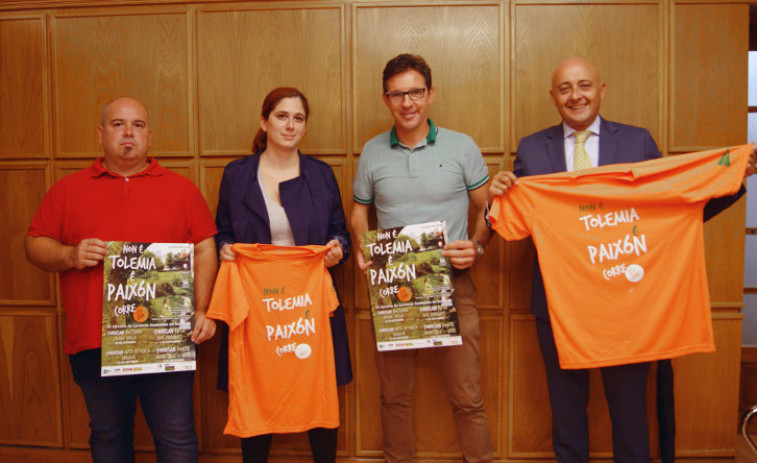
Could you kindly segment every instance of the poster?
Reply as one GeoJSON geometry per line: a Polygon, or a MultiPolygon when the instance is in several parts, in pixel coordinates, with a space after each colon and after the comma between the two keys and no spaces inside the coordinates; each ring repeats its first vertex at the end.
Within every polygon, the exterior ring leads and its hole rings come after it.
{"type": "Polygon", "coordinates": [[[196,369],[196,348],[190,338],[194,325],[194,290],[193,243],[141,243],[112,241],[107,243],[108,251],[104,261],[101,377],[192,370],[196,369]]]}
{"type": "Polygon", "coordinates": [[[386,351],[456,345],[462,344],[453,295],[451,263],[441,254],[447,241],[445,222],[425,223],[381,230],[368,231],[362,235],[363,250],[366,261],[373,262],[366,272],[368,283],[374,329],[378,351],[386,351]]]}

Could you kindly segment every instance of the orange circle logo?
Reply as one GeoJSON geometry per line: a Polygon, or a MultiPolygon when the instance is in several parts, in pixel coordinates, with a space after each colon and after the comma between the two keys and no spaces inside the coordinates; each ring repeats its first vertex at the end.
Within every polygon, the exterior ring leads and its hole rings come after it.
{"type": "Polygon", "coordinates": [[[398,290],[397,295],[397,299],[402,302],[408,302],[412,299],[413,295],[413,294],[412,290],[408,287],[404,286],[401,286],[398,290]]]}
{"type": "Polygon", "coordinates": [[[145,322],[149,317],[149,311],[143,306],[137,306],[132,315],[133,318],[135,322],[141,323],[145,322]]]}

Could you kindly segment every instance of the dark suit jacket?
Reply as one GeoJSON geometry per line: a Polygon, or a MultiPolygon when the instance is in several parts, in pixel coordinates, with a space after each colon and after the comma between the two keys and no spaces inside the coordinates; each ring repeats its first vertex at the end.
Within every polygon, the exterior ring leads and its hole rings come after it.
{"type": "MultiPolygon", "coordinates": [[[[323,245],[332,239],[337,239],[342,243],[344,250],[343,262],[348,258],[350,251],[350,236],[347,230],[338,184],[329,165],[315,158],[300,154],[300,176],[280,184],[280,198],[289,220],[296,245],[323,245]]],[[[216,220],[217,229],[216,243],[219,250],[224,243],[271,243],[269,218],[257,175],[260,156],[256,154],[229,163],[224,170],[220,188],[216,220]]],[[[331,324],[338,384],[348,384],[352,379],[352,374],[344,312],[341,303],[331,319],[331,324]]],[[[224,390],[227,380],[227,354],[223,340],[227,337],[227,328],[222,333],[222,351],[219,360],[219,386],[224,390]]]]}
{"type": "MultiPolygon", "coordinates": [[[[662,157],[648,130],[642,128],[613,122],[601,119],[599,141],[599,165],[638,162],[662,157]]],[[[566,171],[564,144],[564,133],[562,123],[528,136],[520,140],[513,172],[517,177],[562,172],[566,171]]],[[[531,311],[536,317],[549,320],[544,284],[538,262],[535,258],[532,280],[531,311]]],[[[707,220],[735,202],[744,192],[743,187],[737,194],[711,200],[705,207],[703,219],[707,220]]]]}

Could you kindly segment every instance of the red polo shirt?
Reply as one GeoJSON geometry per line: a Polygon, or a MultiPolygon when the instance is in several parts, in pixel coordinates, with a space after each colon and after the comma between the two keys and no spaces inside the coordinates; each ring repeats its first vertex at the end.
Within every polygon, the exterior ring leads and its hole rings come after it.
{"type": "MultiPolygon", "coordinates": [[[[198,188],[189,180],[160,166],[155,159],[151,157],[149,166],[144,170],[129,177],[124,177],[106,170],[98,159],[89,167],[65,177],[53,185],[44,198],[28,230],[28,235],[35,237],[46,236],[67,245],[75,245],[86,238],[97,238],[104,241],[171,242],[198,243],[214,235],[216,228],[206,203],[198,188]]],[[[69,354],[101,346],[103,268],[102,264],[83,270],[70,270],[60,273],[61,296],[66,315],[66,332],[65,351],[69,354]]]]}

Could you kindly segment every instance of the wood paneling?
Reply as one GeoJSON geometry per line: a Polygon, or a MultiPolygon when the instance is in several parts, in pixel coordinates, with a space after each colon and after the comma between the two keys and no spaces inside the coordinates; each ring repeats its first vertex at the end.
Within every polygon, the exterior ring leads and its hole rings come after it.
{"type": "Polygon", "coordinates": [[[596,65],[608,89],[602,105],[601,114],[609,120],[640,126],[648,129],[659,145],[661,132],[660,117],[662,95],[664,40],[661,5],[656,2],[641,2],[629,4],[619,2],[615,4],[588,4],[584,5],[564,4],[515,4],[513,22],[514,34],[513,100],[513,143],[510,148],[514,152],[521,137],[561,122],[560,118],[549,98],[552,73],[559,63],[572,56],[585,57],[596,65]]]}
{"type": "Polygon", "coordinates": [[[725,457],[733,455],[738,421],[738,400],[741,339],[741,314],[715,314],[713,322],[716,350],[714,354],[695,354],[674,360],[676,413],[677,432],[676,437],[676,456],[681,457],[725,457]]]}
{"type": "Polygon", "coordinates": [[[697,4],[675,4],[673,8],[673,57],[671,85],[670,151],[691,151],[712,146],[725,146],[745,143],[747,133],[747,82],[748,24],[749,18],[748,5],[714,4],[706,3],[697,4]]]}
{"type": "Polygon", "coordinates": [[[45,122],[47,101],[47,89],[45,43],[46,26],[44,16],[38,15],[33,17],[14,17],[0,18],[0,69],[4,70],[0,74],[0,158],[43,157],[47,155],[45,122]]]}
{"type": "Polygon", "coordinates": [[[508,457],[513,458],[536,457],[549,457],[552,451],[550,410],[547,389],[546,376],[536,333],[535,323],[533,317],[524,315],[513,315],[510,321],[510,332],[508,348],[511,366],[508,382],[511,386],[508,397],[510,412],[508,422],[508,457]]]}
{"type": "Polygon", "coordinates": [[[382,100],[382,71],[387,61],[400,53],[422,54],[432,70],[432,84],[436,90],[435,100],[429,111],[429,116],[440,126],[471,135],[484,152],[502,152],[504,145],[504,104],[503,81],[504,65],[502,16],[504,7],[498,3],[431,4],[412,7],[390,3],[382,4],[356,2],[353,13],[353,76],[355,117],[354,124],[354,152],[359,152],[367,140],[391,127],[391,117],[382,100]]]}
{"type": "MultiPolygon", "coordinates": [[[[478,259],[471,271],[472,278],[479,290],[477,305],[478,309],[492,309],[497,311],[506,305],[505,297],[509,292],[509,271],[508,260],[509,246],[495,234],[486,246],[483,258],[478,259]]],[[[490,177],[502,169],[501,157],[490,156],[486,158],[490,177]]],[[[468,218],[468,235],[473,236],[475,223],[478,218],[474,212],[474,208],[470,207],[468,218]]],[[[488,184],[482,187],[488,189],[488,184]]]]}
{"type": "Polygon", "coordinates": [[[744,284],[742,276],[744,271],[745,242],[742,233],[735,233],[734,230],[743,230],[746,205],[746,197],[708,221],[704,224],[705,250],[705,257],[707,264],[707,274],[710,291],[710,299],[716,308],[725,306],[725,308],[736,309],[743,306],[742,298],[744,284]]]}
{"type": "Polygon", "coordinates": [[[227,422],[228,394],[217,388],[217,369],[220,344],[220,336],[216,336],[210,340],[204,343],[198,348],[199,384],[201,410],[200,414],[203,418],[202,427],[197,431],[201,432],[202,450],[206,452],[215,453],[229,451],[240,452],[240,439],[232,436],[223,435],[223,430],[227,422]]]}
{"type": "Polygon", "coordinates": [[[58,446],[62,445],[61,411],[56,326],[56,315],[38,316],[28,316],[18,315],[10,316],[0,315],[0,414],[3,418],[0,422],[0,443],[16,445],[39,445],[58,446]]]}
{"type": "Polygon", "coordinates": [[[196,183],[196,176],[194,162],[182,160],[178,161],[170,160],[161,160],[160,163],[162,166],[173,172],[185,177],[194,183],[196,183]]]}
{"type": "Polygon", "coordinates": [[[33,266],[26,261],[24,243],[28,227],[47,189],[45,164],[6,164],[0,166],[0,230],[0,263],[0,304],[55,305],[54,276],[33,266]]]}
{"type": "MultiPolygon", "coordinates": [[[[739,418],[742,419],[749,410],[757,404],[757,347],[753,346],[742,346],[741,353],[741,371],[739,411],[739,418]]],[[[753,436],[757,435],[757,419],[752,418],[749,424],[747,432],[753,436]]],[[[741,431],[741,423],[739,423],[739,431],[741,431]]]]}
{"type": "MultiPolygon", "coordinates": [[[[689,151],[707,146],[743,143],[745,134],[747,1],[578,0],[316,1],[247,1],[12,0],[0,6],[19,10],[0,14],[0,243],[0,372],[0,461],[88,461],[88,417],[81,393],[71,379],[67,358],[61,351],[65,315],[56,298],[55,277],[35,269],[24,260],[23,239],[30,221],[50,182],[89,165],[102,152],[95,135],[104,103],[126,93],[147,103],[154,132],[152,153],[168,168],[197,183],[214,215],[224,165],[249,152],[264,96],[275,86],[296,86],[308,96],[312,111],[303,150],[332,166],[348,216],[358,154],[366,140],[391,127],[391,117],[381,100],[381,73],[387,60],[402,52],[421,53],[432,67],[436,97],[429,114],[440,126],[470,134],[483,151],[491,175],[501,168],[511,169],[518,138],[559,122],[548,95],[552,71],[561,60],[578,54],[595,62],[608,88],[601,115],[649,129],[664,152],[689,151]]],[[[530,240],[508,243],[495,236],[473,271],[481,317],[482,384],[496,461],[553,458],[546,382],[529,303],[534,250],[530,240]]],[[[718,352],[675,359],[679,457],[718,461],[732,456],[737,408],[744,200],[705,225],[706,254],[718,352]]],[[[339,461],[382,458],[378,383],[365,278],[351,261],[335,271],[335,277],[346,311],[356,381],[340,390],[339,461]]],[[[414,414],[418,460],[460,459],[459,445],[432,350],[419,352],[414,414]]],[[[226,423],[227,394],[216,389],[218,338],[200,346],[194,407],[202,461],[239,461],[239,439],[221,434],[226,423]]],[[[592,458],[610,459],[610,425],[599,372],[592,371],[589,413],[592,458]]],[[[310,457],[305,434],[275,437],[271,459],[286,462],[310,457]]],[[[152,441],[140,412],[134,429],[139,462],[154,461],[152,441]]],[[[648,389],[652,458],[658,457],[653,394],[653,369],[648,389]]]]}
{"type": "Polygon", "coordinates": [[[338,6],[327,8],[310,8],[303,4],[300,8],[253,10],[201,10],[198,19],[198,67],[201,151],[203,155],[249,154],[255,134],[260,126],[261,107],[265,96],[273,88],[283,86],[297,87],[308,99],[311,110],[307,133],[302,146],[305,151],[312,153],[344,153],[346,144],[344,129],[345,90],[343,81],[342,8],[338,6]]]}
{"type": "Polygon", "coordinates": [[[510,254],[509,264],[510,272],[510,279],[509,306],[512,311],[529,312],[530,308],[531,285],[534,260],[536,253],[531,237],[523,240],[506,243],[510,254]]]}
{"type": "Polygon", "coordinates": [[[102,152],[97,142],[96,128],[100,123],[102,109],[112,99],[126,95],[139,99],[148,107],[152,131],[152,154],[190,155],[192,148],[192,99],[189,82],[191,70],[189,66],[187,16],[182,11],[172,12],[128,9],[116,12],[108,9],[108,14],[62,13],[53,16],[53,66],[56,156],[97,156],[102,152]]]}
{"type": "Polygon", "coordinates": [[[232,160],[224,159],[203,159],[200,168],[200,188],[207,202],[213,217],[215,217],[218,201],[218,196],[224,168],[232,160]]]}

